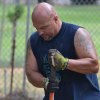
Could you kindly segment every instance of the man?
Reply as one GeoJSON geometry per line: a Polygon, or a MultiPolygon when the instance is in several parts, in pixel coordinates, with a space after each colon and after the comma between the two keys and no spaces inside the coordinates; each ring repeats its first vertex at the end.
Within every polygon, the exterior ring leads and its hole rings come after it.
{"type": "Polygon", "coordinates": [[[98,72],[99,68],[97,54],[90,36],[89,32],[85,29],[79,26],[63,22],[60,20],[55,10],[50,4],[46,3],[40,3],[38,4],[37,4],[32,13],[32,18],[33,26],[38,30],[33,34],[32,34],[29,40],[28,45],[28,54],[26,72],[28,79],[30,83],[37,87],[42,88],[44,88],[45,92],[45,95],[44,100],[49,100],[49,94],[51,91],[55,91],[55,95],[54,100],[100,100],[100,92],[98,84],[98,82],[96,74],[98,72]],[[54,79],[51,78],[51,68],[50,66],[54,67],[54,68],[56,72],[56,78],[54,79]],[[52,64],[52,59],[54,62],[54,64],[52,64]]]}

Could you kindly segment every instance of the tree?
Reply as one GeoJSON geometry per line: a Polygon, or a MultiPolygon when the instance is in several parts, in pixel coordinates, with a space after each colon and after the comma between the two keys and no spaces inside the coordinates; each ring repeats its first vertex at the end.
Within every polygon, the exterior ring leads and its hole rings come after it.
{"type": "Polygon", "coordinates": [[[11,61],[11,77],[10,90],[10,94],[12,94],[13,78],[13,74],[14,66],[14,59],[15,53],[16,39],[16,25],[18,20],[21,16],[23,12],[23,7],[19,5],[16,5],[14,11],[13,12],[9,12],[8,15],[9,20],[12,24],[13,26],[12,31],[13,29],[12,40],[12,48],[11,61]]]}

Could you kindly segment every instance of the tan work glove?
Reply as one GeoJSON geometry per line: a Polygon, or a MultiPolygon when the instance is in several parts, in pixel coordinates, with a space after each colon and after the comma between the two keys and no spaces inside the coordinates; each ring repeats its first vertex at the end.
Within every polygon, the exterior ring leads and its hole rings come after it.
{"type": "Polygon", "coordinates": [[[58,50],[54,49],[50,49],[49,51],[49,55],[48,56],[50,65],[54,67],[56,71],[63,70],[66,68],[68,63],[69,59],[64,57],[58,50]]]}
{"type": "Polygon", "coordinates": [[[59,84],[60,80],[58,78],[54,79],[50,78],[44,78],[43,82],[45,90],[49,92],[54,92],[59,89],[59,84]]]}

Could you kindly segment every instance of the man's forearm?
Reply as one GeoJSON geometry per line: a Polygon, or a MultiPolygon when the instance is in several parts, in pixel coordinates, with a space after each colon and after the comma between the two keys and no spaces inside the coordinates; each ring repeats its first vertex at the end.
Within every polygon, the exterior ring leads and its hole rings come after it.
{"type": "Polygon", "coordinates": [[[44,77],[38,72],[29,72],[31,73],[26,73],[27,75],[27,77],[30,83],[35,86],[40,88],[44,88],[44,84],[43,81],[45,77],[44,77]]]}
{"type": "Polygon", "coordinates": [[[66,68],[72,71],[78,72],[83,74],[96,73],[97,73],[99,68],[98,65],[98,61],[94,59],[90,58],[86,58],[82,59],[76,59],[78,60],[69,59],[68,66],[66,68]]]}

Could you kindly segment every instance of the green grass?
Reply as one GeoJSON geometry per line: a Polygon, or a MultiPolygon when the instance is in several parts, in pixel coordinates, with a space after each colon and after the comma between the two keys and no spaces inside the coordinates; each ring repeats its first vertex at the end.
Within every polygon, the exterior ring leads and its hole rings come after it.
{"type": "MultiPolygon", "coordinates": [[[[86,28],[91,34],[91,36],[93,40],[96,47],[97,52],[100,57],[100,41],[99,43],[100,37],[100,6],[67,6],[61,7],[55,6],[56,9],[59,15],[62,20],[67,22],[79,25],[86,28]]],[[[10,5],[8,8],[6,5],[5,11],[6,9],[6,14],[5,18],[4,29],[2,41],[2,47],[0,53],[0,66],[10,66],[11,52],[12,42],[12,25],[9,21],[7,17],[7,13],[13,9],[13,6],[10,5]]],[[[19,20],[17,24],[16,42],[16,51],[15,60],[15,66],[22,66],[24,65],[25,49],[26,43],[25,45],[26,31],[26,21],[27,13],[27,9],[28,8],[24,7],[24,12],[22,16],[19,20]]],[[[35,30],[32,25],[31,18],[30,16],[30,29],[29,36],[35,30]]],[[[0,7],[0,23],[2,19],[2,14],[3,12],[1,4],[0,7]]],[[[31,13],[33,9],[31,6],[31,13]]],[[[1,28],[1,23],[0,26],[1,28]]],[[[31,14],[30,15],[31,17],[31,14]]]]}

